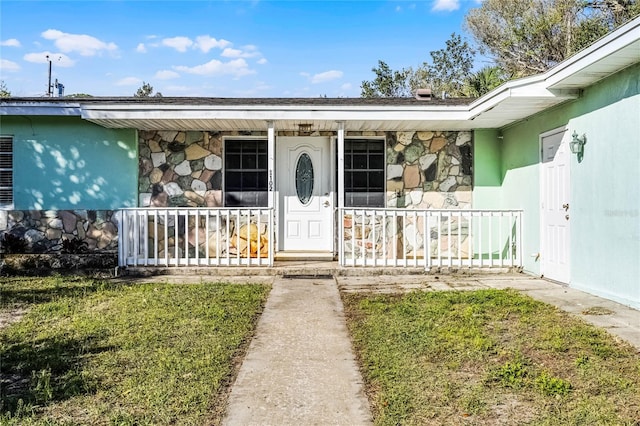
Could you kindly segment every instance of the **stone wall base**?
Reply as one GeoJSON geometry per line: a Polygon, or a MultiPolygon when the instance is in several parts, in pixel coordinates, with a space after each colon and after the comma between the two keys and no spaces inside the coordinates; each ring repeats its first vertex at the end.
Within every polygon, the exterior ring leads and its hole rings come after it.
{"type": "Polygon", "coordinates": [[[0,253],[26,253],[37,254],[44,253],[51,254],[55,253],[72,254],[110,252],[117,252],[118,245],[117,216],[115,211],[109,210],[15,210],[11,211],[0,211],[0,236],[4,245],[0,248],[0,253]]]}
{"type": "Polygon", "coordinates": [[[61,254],[6,254],[0,260],[0,275],[7,275],[42,276],[47,275],[60,274],[87,275],[91,276],[110,277],[114,275],[117,264],[117,253],[68,254],[61,254]]]}

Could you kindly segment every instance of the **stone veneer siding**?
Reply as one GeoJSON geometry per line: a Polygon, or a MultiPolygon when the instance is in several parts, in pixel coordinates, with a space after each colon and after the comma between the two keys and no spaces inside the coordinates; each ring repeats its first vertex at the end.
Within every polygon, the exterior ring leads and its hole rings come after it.
{"type": "Polygon", "coordinates": [[[14,210],[12,211],[0,211],[0,234],[8,233],[25,241],[27,245],[26,253],[58,253],[62,250],[63,239],[86,241],[88,252],[116,252],[118,245],[118,230],[115,212],[108,210],[51,210],[47,211],[35,210],[14,210]]]}
{"type": "MultiPolygon", "coordinates": [[[[452,131],[440,132],[423,131],[401,132],[346,132],[346,137],[384,137],[386,141],[387,207],[447,209],[471,208],[472,174],[472,133],[467,131],[456,132],[452,131]]],[[[237,132],[167,131],[139,131],[139,206],[144,207],[186,206],[191,207],[222,207],[223,137],[259,136],[266,138],[266,131],[237,132]]],[[[315,132],[304,135],[294,131],[278,131],[277,136],[335,136],[334,132],[315,132]]]]}
{"type": "Polygon", "coordinates": [[[415,132],[387,132],[386,138],[387,146],[386,154],[387,162],[387,207],[430,209],[471,209],[472,191],[472,133],[467,131],[456,132],[452,131],[443,132],[417,131],[415,132]]]}

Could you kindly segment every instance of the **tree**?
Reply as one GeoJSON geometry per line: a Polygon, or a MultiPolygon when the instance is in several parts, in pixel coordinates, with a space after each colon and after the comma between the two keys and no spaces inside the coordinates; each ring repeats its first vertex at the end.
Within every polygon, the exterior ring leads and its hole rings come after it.
{"type": "Polygon", "coordinates": [[[363,81],[361,87],[361,96],[366,98],[379,97],[409,97],[419,88],[432,88],[434,96],[438,96],[445,91],[450,96],[463,96],[463,87],[465,81],[471,73],[475,51],[460,36],[453,33],[447,42],[445,48],[429,52],[432,59],[432,64],[426,62],[416,69],[409,67],[394,72],[384,61],[378,60],[378,67],[371,69],[377,76],[371,81],[363,81]]]}
{"type": "Polygon", "coordinates": [[[162,97],[162,94],[159,92],[153,94],[153,88],[150,84],[143,81],[142,85],[136,92],[133,96],[142,98],[143,97],[162,97]]]}
{"type": "Polygon", "coordinates": [[[462,91],[465,97],[479,97],[489,92],[502,84],[510,78],[499,66],[492,65],[494,66],[486,66],[476,72],[471,74],[465,81],[462,91]]]}
{"type": "Polygon", "coordinates": [[[515,77],[519,77],[543,72],[587,46],[597,39],[640,13],[640,6],[638,0],[485,0],[480,7],[470,10],[465,19],[466,25],[480,47],[482,53],[489,53],[498,65],[515,77]]]}
{"type": "Polygon", "coordinates": [[[4,81],[0,81],[0,98],[6,98],[11,97],[11,93],[7,87],[4,81]]]}
{"type": "Polygon", "coordinates": [[[474,49],[460,36],[452,33],[450,39],[446,41],[446,47],[435,51],[431,51],[432,64],[424,63],[423,68],[424,79],[428,82],[436,96],[444,92],[450,96],[458,97],[463,95],[463,88],[466,80],[471,74],[475,53],[474,49]]]}
{"type": "Polygon", "coordinates": [[[71,98],[90,98],[94,96],[89,94],[83,93],[75,93],[73,94],[67,95],[64,97],[71,98]]]}
{"type": "Polygon", "coordinates": [[[378,66],[371,69],[376,75],[373,81],[363,81],[361,85],[361,97],[366,98],[393,97],[406,97],[411,96],[411,90],[409,86],[409,79],[413,72],[411,68],[398,71],[393,71],[383,60],[378,60],[378,66]]]}

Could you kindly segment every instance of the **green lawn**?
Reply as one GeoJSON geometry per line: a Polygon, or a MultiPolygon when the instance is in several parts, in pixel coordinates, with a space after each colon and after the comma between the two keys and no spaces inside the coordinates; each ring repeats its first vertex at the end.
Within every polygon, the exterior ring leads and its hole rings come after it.
{"type": "Polygon", "coordinates": [[[5,316],[20,309],[27,310],[22,318],[0,330],[0,368],[2,384],[0,424],[13,424],[171,425],[218,424],[222,414],[226,385],[234,373],[234,365],[245,349],[270,288],[261,285],[199,284],[120,284],[81,278],[2,278],[0,282],[0,313],[5,316]]]}
{"type": "Polygon", "coordinates": [[[605,332],[556,309],[511,290],[482,290],[470,292],[427,292],[398,295],[347,294],[343,296],[348,320],[377,425],[447,424],[622,425],[638,425],[640,421],[640,354],[632,346],[617,341],[605,332]]]}

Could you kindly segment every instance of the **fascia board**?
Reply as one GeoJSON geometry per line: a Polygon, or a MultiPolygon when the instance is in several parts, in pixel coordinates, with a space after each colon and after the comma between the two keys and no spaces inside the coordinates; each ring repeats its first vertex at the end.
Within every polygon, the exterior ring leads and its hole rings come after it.
{"type": "Polygon", "coordinates": [[[4,102],[0,104],[0,115],[9,116],[20,115],[25,116],[80,116],[81,112],[80,105],[77,103],[59,104],[61,103],[37,103],[11,102],[4,102]]]}
{"type": "Polygon", "coordinates": [[[587,67],[637,42],[640,38],[640,17],[639,17],[622,26],[610,34],[605,36],[595,43],[554,67],[547,72],[546,85],[550,88],[561,83],[565,79],[570,77],[587,67]]]}
{"type": "Polygon", "coordinates": [[[201,119],[240,120],[321,120],[341,121],[358,120],[370,121],[399,120],[416,121],[425,120],[436,116],[440,120],[464,120],[468,115],[467,108],[428,110],[421,109],[415,110],[396,110],[392,109],[384,110],[345,110],[307,109],[303,110],[265,109],[215,109],[191,108],[181,109],[155,109],[151,110],[127,109],[82,109],[82,118],[89,120],[159,120],[166,119],[197,120],[201,119]]]}

